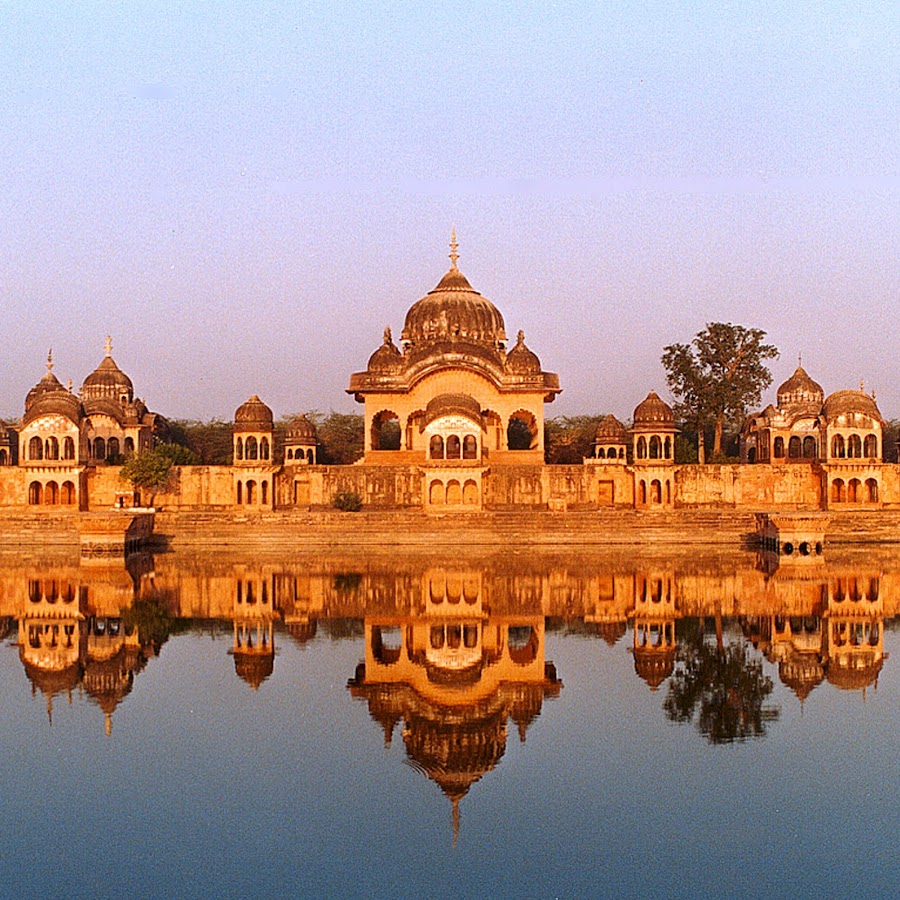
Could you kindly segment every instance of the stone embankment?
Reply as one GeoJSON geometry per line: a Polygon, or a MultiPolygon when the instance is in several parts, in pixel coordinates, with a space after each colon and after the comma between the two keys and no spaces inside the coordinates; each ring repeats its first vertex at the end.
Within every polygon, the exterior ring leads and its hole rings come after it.
{"type": "MultiPolygon", "coordinates": [[[[403,548],[442,549],[450,547],[481,549],[518,545],[550,550],[565,547],[629,547],[742,546],[753,542],[756,527],[753,512],[694,510],[658,512],[627,510],[548,512],[491,512],[433,515],[415,511],[366,511],[350,513],[330,511],[282,511],[251,514],[222,511],[157,513],[153,541],[157,547],[273,551],[315,549],[361,549],[390,552],[403,548]]],[[[5,513],[0,519],[0,547],[41,548],[79,546],[78,513],[5,513]]],[[[900,511],[893,511],[831,512],[826,544],[900,544],[900,511]]]]}

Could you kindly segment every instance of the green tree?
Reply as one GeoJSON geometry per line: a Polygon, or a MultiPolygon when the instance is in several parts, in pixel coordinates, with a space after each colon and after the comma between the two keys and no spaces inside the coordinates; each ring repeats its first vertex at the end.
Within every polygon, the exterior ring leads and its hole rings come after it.
{"type": "Polygon", "coordinates": [[[884,426],[882,442],[883,446],[883,458],[885,462],[895,463],[898,462],[898,441],[900,441],[900,419],[892,419],[886,421],[884,426]]]}
{"type": "MultiPolygon", "coordinates": [[[[763,361],[778,357],[777,347],[763,343],[766,334],[763,330],[725,323],[708,323],[705,329],[697,334],[690,344],[677,343],[665,347],[661,361],[666,371],[667,383],[676,399],[675,413],[691,430],[696,431],[702,448],[702,430],[710,422],[714,427],[714,458],[721,457],[723,432],[726,426],[739,425],[750,406],[760,403],[762,392],[772,383],[772,376],[763,361]]],[[[701,449],[700,462],[705,461],[701,449]]]]}
{"type": "Polygon", "coordinates": [[[215,419],[210,421],[188,420],[175,420],[170,423],[170,438],[173,443],[185,446],[198,455],[200,465],[231,465],[233,457],[233,423],[223,420],[215,419]]]}
{"type": "Polygon", "coordinates": [[[152,506],[154,495],[168,486],[171,475],[173,464],[167,452],[160,447],[131,457],[125,461],[120,470],[120,479],[131,484],[134,489],[140,491],[147,491],[149,495],[148,502],[152,506]]]}
{"type": "Polygon", "coordinates": [[[319,448],[318,453],[320,462],[324,464],[343,465],[354,463],[362,457],[364,450],[364,435],[365,431],[364,416],[360,414],[343,414],[332,411],[325,415],[317,411],[306,412],[307,418],[316,426],[319,448]]]}
{"type": "Polygon", "coordinates": [[[597,415],[581,415],[579,416],[562,416],[545,420],[545,461],[551,464],[581,464],[584,459],[593,455],[597,427],[604,417],[597,415]]]}

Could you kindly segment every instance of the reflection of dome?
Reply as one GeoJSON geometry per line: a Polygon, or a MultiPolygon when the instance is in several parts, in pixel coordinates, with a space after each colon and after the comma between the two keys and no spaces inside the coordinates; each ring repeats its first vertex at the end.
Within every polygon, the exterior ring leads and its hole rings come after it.
{"type": "Polygon", "coordinates": [[[793,691],[801,701],[806,699],[813,689],[823,681],[825,673],[817,654],[807,653],[792,653],[790,657],[780,663],[778,670],[781,681],[793,691]]]}
{"type": "Polygon", "coordinates": [[[236,650],[233,654],[236,674],[245,681],[255,690],[274,672],[274,653],[249,653],[236,650]]]}
{"type": "Polygon", "coordinates": [[[49,698],[60,693],[68,693],[75,689],[80,682],[82,671],[80,663],[76,660],[64,668],[58,669],[45,669],[35,665],[22,657],[20,652],[26,675],[34,688],[38,689],[49,698]]]}
{"type": "Polygon", "coordinates": [[[615,645],[627,632],[626,622],[622,621],[616,621],[614,622],[596,623],[592,624],[591,629],[611,647],[615,645]]]}
{"type": "Polygon", "coordinates": [[[307,622],[291,622],[286,625],[286,629],[296,642],[301,645],[310,641],[316,636],[317,630],[317,619],[312,619],[307,622]]]}
{"type": "Polygon", "coordinates": [[[480,405],[474,398],[465,394],[441,394],[431,399],[426,406],[425,413],[425,420],[426,424],[446,415],[457,414],[471,419],[479,424],[482,418],[480,405]]]}
{"type": "Polygon", "coordinates": [[[254,394],[236,410],[234,418],[235,430],[240,431],[264,431],[273,429],[273,414],[271,409],[254,394]]]}
{"type": "Polygon", "coordinates": [[[83,683],[89,696],[105,713],[110,714],[114,711],[119,703],[132,689],[134,677],[134,669],[138,664],[138,659],[132,659],[129,667],[128,651],[124,647],[110,659],[89,660],[84,668],[83,683]]]}
{"type": "Polygon", "coordinates": [[[878,658],[859,665],[855,665],[856,660],[852,660],[849,665],[840,665],[834,660],[828,666],[826,676],[827,681],[834,686],[843,690],[863,690],[876,682],[883,665],[883,658],[878,658]]]}
{"type": "Polygon", "coordinates": [[[426,344],[459,340],[488,346],[495,350],[501,348],[506,339],[504,321],[499,311],[491,302],[475,291],[457,267],[455,234],[451,242],[451,267],[435,288],[411,307],[407,313],[401,339],[414,347],[426,344]]]}
{"type": "Polygon", "coordinates": [[[596,431],[595,442],[599,445],[619,445],[627,442],[627,431],[625,427],[615,416],[608,414],[604,418],[599,424],[596,431]]]}
{"type": "Polygon", "coordinates": [[[783,407],[798,404],[808,404],[820,406],[824,398],[824,392],[821,386],[810,378],[802,366],[798,366],[793,375],[779,387],[777,393],[777,402],[779,407],[783,407]]]}
{"type": "Polygon", "coordinates": [[[646,398],[635,408],[633,417],[635,428],[655,428],[661,425],[668,426],[674,426],[674,416],[672,408],[659,397],[655,392],[651,391],[646,398]]]}
{"type": "Polygon", "coordinates": [[[538,375],[542,371],[540,358],[524,344],[524,332],[520,330],[517,337],[517,343],[509,352],[506,359],[506,367],[509,372],[516,375],[538,375]]]}
{"type": "Polygon", "coordinates": [[[829,421],[840,415],[859,414],[866,416],[878,422],[883,421],[875,401],[872,397],[860,391],[852,390],[841,390],[831,394],[824,402],[824,412],[829,421]]]}
{"type": "Polygon", "coordinates": [[[675,648],[669,648],[662,650],[655,648],[634,648],[634,665],[636,673],[650,686],[652,690],[656,690],[674,671],[675,659],[675,648]]]}

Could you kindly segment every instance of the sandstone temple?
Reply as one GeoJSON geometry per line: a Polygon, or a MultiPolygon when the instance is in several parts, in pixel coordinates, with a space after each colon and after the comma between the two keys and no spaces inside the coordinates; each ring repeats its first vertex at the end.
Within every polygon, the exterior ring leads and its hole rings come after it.
{"type": "MultiPolygon", "coordinates": [[[[359,463],[347,466],[319,465],[315,426],[301,415],[292,422],[277,454],[272,410],[254,393],[234,415],[233,462],[228,466],[179,466],[155,502],[170,511],[224,510],[254,512],[327,508],[341,491],[358,495],[366,509],[403,509],[445,513],[490,510],[690,509],[809,510],[900,508],[900,466],[884,462],[884,422],[873,395],[860,390],[839,390],[829,395],[800,366],[777,390],[776,403],[748,417],[741,432],[740,463],[703,465],[675,463],[677,429],[672,408],[652,390],[635,408],[631,428],[609,415],[598,426],[593,454],[580,465],[547,465],[544,460],[544,407],[561,392],[558,374],[546,371],[520,329],[511,342],[500,309],[474,289],[459,269],[455,234],[451,242],[450,267],[434,288],[409,308],[397,343],[389,326],[364,369],[350,376],[348,391],[364,407],[365,451],[359,463]]],[[[50,355],[44,375],[26,395],[22,419],[16,426],[0,424],[0,511],[87,511],[139,505],[140,499],[120,477],[121,461],[167,439],[167,422],[135,396],[133,383],[114,361],[109,338],[104,356],[77,393],[57,378],[50,355]]]]}

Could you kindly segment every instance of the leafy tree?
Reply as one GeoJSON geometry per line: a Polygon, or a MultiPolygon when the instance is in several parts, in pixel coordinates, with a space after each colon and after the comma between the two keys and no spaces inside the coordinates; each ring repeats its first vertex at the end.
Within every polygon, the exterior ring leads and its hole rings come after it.
{"type": "Polygon", "coordinates": [[[898,441],[900,441],[900,419],[886,420],[883,432],[883,457],[884,461],[894,463],[898,462],[898,441]]]}
{"type": "Polygon", "coordinates": [[[173,466],[191,466],[201,464],[201,459],[198,453],[186,446],[174,443],[165,443],[157,446],[156,449],[160,455],[168,459],[173,466]]]}
{"type": "Polygon", "coordinates": [[[604,417],[597,415],[563,416],[545,420],[545,461],[551,464],[581,464],[584,458],[593,455],[597,427],[604,417]]]}
{"type": "Polygon", "coordinates": [[[153,496],[168,486],[173,464],[167,453],[163,451],[161,446],[153,449],[127,459],[120,470],[120,479],[130,483],[135,490],[146,490],[149,494],[149,502],[152,506],[153,496]]]}
{"type": "Polygon", "coordinates": [[[319,444],[318,456],[321,463],[339,465],[354,463],[362,457],[364,450],[364,437],[365,431],[364,416],[360,414],[343,414],[332,411],[325,415],[317,411],[306,412],[307,417],[316,427],[319,444]]]}
{"type": "Polygon", "coordinates": [[[215,419],[206,422],[197,420],[175,420],[170,422],[170,439],[173,443],[185,446],[198,455],[200,465],[231,465],[233,458],[233,423],[226,421],[215,419]]]}
{"type": "MultiPolygon", "coordinates": [[[[697,334],[690,344],[677,343],[665,347],[661,361],[667,373],[667,383],[676,399],[675,413],[702,439],[702,428],[710,422],[714,427],[713,457],[721,457],[723,432],[726,425],[737,426],[746,414],[748,407],[759,403],[763,391],[772,383],[772,376],[763,361],[778,357],[778,349],[762,342],[766,335],[764,330],[725,323],[708,323],[705,329],[697,334]]],[[[701,451],[700,462],[704,461],[701,451]]]]}

